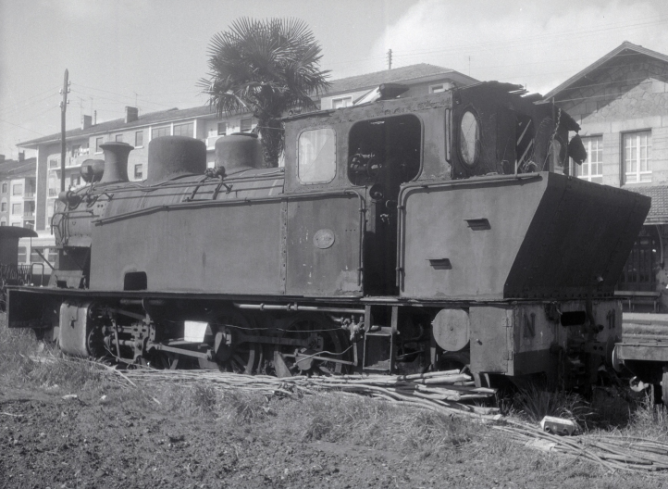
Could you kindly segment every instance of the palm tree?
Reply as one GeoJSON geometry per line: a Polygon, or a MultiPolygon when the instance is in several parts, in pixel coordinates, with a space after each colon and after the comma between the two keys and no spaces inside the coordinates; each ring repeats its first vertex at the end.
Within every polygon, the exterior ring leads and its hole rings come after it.
{"type": "Polygon", "coordinates": [[[290,109],[313,109],[317,108],[311,96],[319,94],[329,86],[327,79],[329,71],[319,71],[318,64],[321,58],[321,49],[307,25],[299,19],[277,19],[259,20],[247,18],[240,18],[233,22],[227,31],[216,34],[211,40],[208,51],[210,72],[208,79],[202,79],[199,84],[209,96],[209,103],[216,108],[219,116],[228,113],[251,112],[258,121],[256,130],[260,135],[264,151],[265,166],[276,167],[284,145],[284,133],[280,118],[290,109]]]}

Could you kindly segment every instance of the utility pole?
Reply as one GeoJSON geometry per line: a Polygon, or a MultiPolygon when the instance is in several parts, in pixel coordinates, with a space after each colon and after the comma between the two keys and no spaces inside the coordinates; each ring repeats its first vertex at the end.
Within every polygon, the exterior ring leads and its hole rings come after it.
{"type": "Polygon", "coordinates": [[[66,146],[66,110],[68,102],[67,95],[69,91],[68,71],[66,68],[64,75],[64,83],[61,92],[63,99],[60,106],[61,108],[61,192],[65,192],[65,188],[66,146]]]}
{"type": "Polygon", "coordinates": [[[391,70],[392,68],[392,49],[389,49],[387,53],[388,63],[388,70],[391,70]]]}

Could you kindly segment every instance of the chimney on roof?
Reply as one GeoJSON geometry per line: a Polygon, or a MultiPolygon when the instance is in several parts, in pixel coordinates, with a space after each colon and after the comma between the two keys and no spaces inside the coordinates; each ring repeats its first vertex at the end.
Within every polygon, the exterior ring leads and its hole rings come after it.
{"type": "Polygon", "coordinates": [[[18,153],[18,161],[21,162],[25,160],[25,151],[22,151],[18,153]]]}
{"type": "Polygon", "coordinates": [[[4,154],[0,154],[0,163],[5,161],[5,156],[4,154]]]}
{"type": "Polygon", "coordinates": [[[134,107],[126,106],[125,109],[126,113],[125,118],[125,123],[129,123],[138,120],[138,108],[134,107]]]}
{"type": "Polygon", "coordinates": [[[88,115],[82,115],[81,122],[81,129],[84,130],[92,126],[92,116],[88,115]]]}

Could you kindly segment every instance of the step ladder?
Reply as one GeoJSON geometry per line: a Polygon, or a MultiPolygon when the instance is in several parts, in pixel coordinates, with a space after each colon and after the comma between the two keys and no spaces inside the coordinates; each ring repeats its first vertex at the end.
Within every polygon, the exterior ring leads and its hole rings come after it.
{"type": "Polygon", "coordinates": [[[358,356],[362,358],[362,371],[367,372],[390,373],[394,373],[395,369],[396,355],[396,340],[398,320],[398,306],[391,306],[391,313],[390,326],[382,326],[372,324],[372,313],[374,308],[385,308],[388,306],[369,305],[365,305],[364,330],[364,339],[361,345],[362,350],[358,356]]]}

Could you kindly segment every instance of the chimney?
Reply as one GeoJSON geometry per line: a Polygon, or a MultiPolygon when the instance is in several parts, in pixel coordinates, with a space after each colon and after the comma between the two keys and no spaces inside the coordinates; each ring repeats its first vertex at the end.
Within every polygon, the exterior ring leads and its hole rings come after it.
{"type": "Polygon", "coordinates": [[[25,160],[25,151],[22,151],[18,153],[18,161],[21,162],[25,160]]]}
{"type": "Polygon", "coordinates": [[[0,154],[0,163],[5,161],[5,156],[4,154],[0,154]]]}
{"type": "Polygon", "coordinates": [[[81,124],[81,129],[84,130],[92,126],[92,117],[89,115],[82,115],[81,124]]]}
{"type": "Polygon", "coordinates": [[[126,113],[125,118],[125,123],[129,123],[138,120],[138,108],[134,107],[126,106],[125,109],[126,113]]]}
{"type": "Polygon", "coordinates": [[[129,152],[134,148],[129,144],[121,142],[108,142],[99,146],[104,152],[104,170],[100,184],[123,182],[128,182],[127,168],[129,152]]]}

